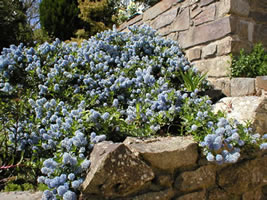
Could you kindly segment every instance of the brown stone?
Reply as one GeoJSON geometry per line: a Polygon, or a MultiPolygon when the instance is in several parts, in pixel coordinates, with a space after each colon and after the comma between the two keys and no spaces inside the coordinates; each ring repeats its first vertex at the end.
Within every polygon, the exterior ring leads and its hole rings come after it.
{"type": "Polygon", "coordinates": [[[239,15],[240,16],[246,16],[246,18],[249,14],[250,10],[250,6],[248,2],[248,0],[231,0],[231,9],[230,13],[239,15]]]}
{"type": "Polygon", "coordinates": [[[206,195],[205,191],[199,191],[201,192],[196,192],[187,194],[179,197],[174,200],[199,200],[197,199],[202,200],[206,199],[206,195]]]}
{"type": "Polygon", "coordinates": [[[173,191],[169,189],[167,190],[165,190],[157,192],[151,192],[140,195],[130,198],[124,199],[127,200],[170,200],[174,195],[174,191],[173,191]]]}
{"type": "Polygon", "coordinates": [[[229,36],[225,38],[218,42],[217,43],[217,56],[227,55],[227,54],[231,53],[231,50],[232,38],[229,36]]]}
{"type": "Polygon", "coordinates": [[[154,178],[154,174],[150,167],[148,166],[131,152],[128,147],[126,147],[123,143],[101,142],[103,143],[96,144],[90,156],[91,162],[90,171],[89,171],[83,184],[82,185],[82,192],[84,196],[88,195],[97,194],[99,196],[111,198],[117,197],[121,197],[129,195],[134,193],[139,190],[148,182],[154,178]]]}
{"type": "Polygon", "coordinates": [[[203,10],[194,20],[195,25],[199,25],[207,22],[213,21],[215,18],[215,13],[216,9],[215,4],[213,4],[209,6],[204,9],[203,10]]]}
{"type": "Polygon", "coordinates": [[[224,95],[229,96],[231,95],[231,89],[230,84],[231,86],[230,82],[231,84],[230,78],[208,78],[208,80],[210,83],[214,88],[214,89],[218,89],[221,90],[224,95]]]}
{"type": "Polygon", "coordinates": [[[235,97],[240,96],[245,96],[254,95],[256,92],[255,83],[255,79],[253,78],[232,78],[231,81],[231,96],[235,97]]]}
{"type": "Polygon", "coordinates": [[[215,184],[216,174],[216,170],[214,165],[209,165],[201,167],[194,171],[187,171],[180,174],[175,181],[175,187],[180,191],[184,192],[188,192],[193,191],[199,189],[203,189],[208,188],[215,184]]]}
{"type": "Polygon", "coordinates": [[[229,72],[229,68],[231,64],[231,56],[220,56],[222,57],[218,57],[205,60],[195,61],[193,63],[196,68],[201,72],[206,73],[208,77],[225,77],[227,76],[229,72]]]}
{"type": "Polygon", "coordinates": [[[249,25],[248,23],[244,21],[240,21],[239,23],[238,34],[240,40],[248,40],[248,25],[249,25]]]}
{"type": "Polygon", "coordinates": [[[228,167],[223,169],[220,173],[218,179],[218,183],[220,187],[224,188],[225,191],[229,193],[240,195],[246,192],[251,190],[251,188],[255,188],[260,187],[265,184],[266,184],[267,180],[267,156],[266,156],[261,159],[257,159],[240,163],[241,164],[232,165],[228,167]]]}
{"type": "Polygon", "coordinates": [[[219,39],[234,31],[234,29],[231,25],[231,17],[224,17],[226,18],[219,19],[215,21],[195,27],[191,29],[189,29],[189,31],[182,32],[179,36],[179,41],[182,48],[186,48],[200,44],[219,39]]]}
{"type": "Polygon", "coordinates": [[[153,28],[157,30],[158,29],[167,25],[171,24],[176,17],[177,13],[177,9],[179,8],[176,7],[164,13],[158,17],[153,21],[152,21],[151,25],[153,28]]]}
{"type": "Polygon", "coordinates": [[[246,53],[250,52],[252,48],[252,46],[250,42],[246,41],[241,41],[233,39],[231,42],[231,53],[234,55],[240,55],[240,50],[243,49],[244,49],[246,53]]]}
{"type": "Polygon", "coordinates": [[[201,48],[192,48],[194,49],[189,49],[186,53],[187,56],[190,62],[191,61],[197,60],[201,58],[201,48]]]}
{"type": "Polygon", "coordinates": [[[216,188],[214,189],[213,189],[209,191],[208,200],[227,200],[234,199],[234,198],[229,196],[223,189],[216,188]]]}
{"type": "Polygon", "coordinates": [[[172,31],[178,31],[187,30],[189,27],[190,18],[189,17],[189,9],[188,7],[186,8],[178,14],[178,15],[174,21],[171,26],[172,31]]]}
{"type": "Polygon", "coordinates": [[[200,5],[201,7],[206,6],[216,1],[214,0],[201,0],[200,5]]]}
{"type": "Polygon", "coordinates": [[[175,0],[166,0],[168,1],[164,0],[166,1],[161,1],[155,5],[144,12],[143,20],[145,21],[150,20],[155,18],[167,10],[171,8],[171,6],[177,1],[175,0]]]}
{"type": "Polygon", "coordinates": [[[166,26],[166,27],[161,28],[157,31],[160,35],[161,36],[165,36],[171,33],[171,27],[170,26],[166,26]]]}
{"type": "Polygon", "coordinates": [[[212,43],[208,45],[203,47],[203,52],[202,50],[203,54],[203,57],[206,58],[210,57],[215,55],[217,50],[217,45],[213,43],[212,43]]]}
{"type": "Polygon", "coordinates": [[[157,178],[157,183],[161,186],[167,188],[171,188],[172,186],[173,180],[171,176],[169,175],[159,175],[157,178]]]}
{"type": "Polygon", "coordinates": [[[254,43],[258,43],[261,42],[266,48],[267,46],[267,36],[266,38],[267,32],[267,24],[258,24],[254,26],[256,27],[255,28],[254,31],[255,29],[253,36],[253,41],[254,43]]]}
{"type": "Polygon", "coordinates": [[[262,193],[262,189],[261,188],[257,188],[257,189],[251,191],[245,192],[242,196],[242,200],[263,200],[267,198],[265,198],[266,196],[262,193]]]}
{"type": "Polygon", "coordinates": [[[248,39],[251,43],[253,40],[254,27],[254,23],[250,22],[248,22],[248,39]]]}
{"type": "Polygon", "coordinates": [[[262,89],[266,91],[267,91],[267,76],[257,76],[256,79],[256,86],[257,90],[261,90],[262,89]]]}
{"type": "Polygon", "coordinates": [[[187,167],[195,165],[198,157],[197,144],[190,135],[186,137],[161,137],[153,139],[147,139],[141,140],[134,138],[128,137],[124,142],[131,150],[137,152],[143,159],[149,163],[151,167],[157,168],[163,170],[169,171],[171,172],[178,168],[187,167]]]}
{"type": "Polygon", "coordinates": [[[176,33],[172,33],[168,34],[166,38],[169,39],[177,41],[178,39],[179,34],[177,31],[176,33]]]}

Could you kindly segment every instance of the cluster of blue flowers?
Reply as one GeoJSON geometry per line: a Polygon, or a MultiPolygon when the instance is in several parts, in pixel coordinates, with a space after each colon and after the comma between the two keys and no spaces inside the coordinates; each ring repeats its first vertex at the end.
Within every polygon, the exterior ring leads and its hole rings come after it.
{"type": "MultiPolygon", "coordinates": [[[[208,151],[207,159],[211,161],[215,160],[219,163],[237,161],[240,149],[236,145],[243,146],[245,142],[240,139],[237,130],[224,119],[220,119],[218,123],[211,119],[209,110],[211,102],[205,97],[198,97],[198,91],[188,93],[178,80],[180,75],[179,71],[186,71],[192,68],[180,48],[177,42],[164,39],[156,35],[155,31],[146,26],[140,27],[129,27],[130,33],[123,33],[112,30],[102,32],[82,43],[80,48],[76,43],[66,43],[56,40],[52,44],[45,43],[34,48],[28,48],[22,45],[17,46],[13,45],[8,48],[4,48],[0,57],[0,94],[5,94],[23,99],[26,119],[16,122],[15,128],[6,127],[10,142],[19,144],[14,146],[18,152],[27,149],[29,156],[37,154],[44,160],[41,172],[43,176],[38,177],[38,182],[46,184],[50,188],[43,193],[43,200],[57,199],[72,200],[77,199],[77,193],[82,182],[86,171],[90,165],[89,154],[95,144],[104,140],[128,135],[137,136],[148,136],[156,133],[163,127],[177,127],[175,134],[179,134],[179,128],[183,125],[188,133],[194,133],[206,127],[210,130],[204,140],[202,144],[208,151]],[[192,113],[197,123],[189,121],[182,116],[192,113]],[[194,110],[189,112],[185,109],[187,105],[194,110]],[[183,121],[177,124],[176,119],[183,121]]],[[[266,149],[266,143],[260,146],[266,149]]]]}

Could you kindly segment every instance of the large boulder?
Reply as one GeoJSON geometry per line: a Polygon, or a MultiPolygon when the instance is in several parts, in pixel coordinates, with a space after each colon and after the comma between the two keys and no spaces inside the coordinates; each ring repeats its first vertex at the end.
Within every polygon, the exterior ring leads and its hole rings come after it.
{"type": "Polygon", "coordinates": [[[134,138],[128,137],[123,143],[133,151],[140,155],[144,160],[148,162],[150,166],[156,168],[167,171],[172,172],[176,169],[181,168],[189,167],[195,165],[198,157],[198,146],[191,136],[185,137],[160,137],[156,138],[144,139],[145,140],[134,138]]]}
{"type": "Polygon", "coordinates": [[[227,114],[227,118],[230,119],[235,119],[241,123],[245,124],[245,123],[249,121],[252,122],[252,126],[257,133],[263,134],[267,132],[267,95],[263,95],[259,97],[257,96],[233,97],[228,97],[222,98],[219,102],[214,105],[214,111],[217,112],[220,110],[226,112],[227,114]]]}
{"type": "Polygon", "coordinates": [[[133,194],[139,190],[143,187],[150,181],[154,178],[154,174],[151,168],[142,161],[137,157],[122,143],[102,142],[103,143],[96,144],[90,156],[92,165],[91,163],[90,169],[84,182],[82,188],[83,199],[93,199],[94,194],[95,195],[104,197],[102,199],[108,198],[110,199],[120,197],[124,197],[133,194]]]}

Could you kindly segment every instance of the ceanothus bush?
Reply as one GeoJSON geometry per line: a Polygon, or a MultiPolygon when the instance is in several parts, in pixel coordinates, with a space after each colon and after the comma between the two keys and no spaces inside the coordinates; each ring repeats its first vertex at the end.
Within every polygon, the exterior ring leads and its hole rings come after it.
{"type": "MultiPolygon", "coordinates": [[[[244,145],[260,142],[267,138],[255,138],[248,129],[239,124],[230,122],[224,118],[223,114],[214,114],[211,110],[211,102],[206,96],[200,97],[199,92],[207,82],[202,81],[194,91],[188,90],[180,73],[187,73],[196,76],[202,76],[188,62],[177,42],[159,37],[154,30],[146,26],[138,27],[134,26],[129,28],[129,33],[118,32],[114,29],[100,33],[86,41],[79,46],[75,43],[65,43],[57,40],[50,44],[45,43],[32,48],[28,48],[22,45],[4,48],[0,57],[0,86],[1,104],[3,108],[0,112],[1,126],[1,134],[5,136],[0,138],[4,145],[1,149],[1,160],[7,160],[6,166],[11,160],[18,162],[24,159],[30,160],[30,166],[39,173],[38,182],[47,185],[48,189],[43,194],[43,200],[58,199],[73,200],[78,198],[80,186],[90,165],[89,154],[95,144],[104,140],[122,141],[126,136],[132,136],[145,137],[159,134],[163,132],[175,135],[191,134],[200,142],[209,161],[215,161],[219,163],[233,163],[237,161],[240,155],[241,149],[244,145]]],[[[266,143],[261,142],[261,148],[266,150],[266,143]]]]}

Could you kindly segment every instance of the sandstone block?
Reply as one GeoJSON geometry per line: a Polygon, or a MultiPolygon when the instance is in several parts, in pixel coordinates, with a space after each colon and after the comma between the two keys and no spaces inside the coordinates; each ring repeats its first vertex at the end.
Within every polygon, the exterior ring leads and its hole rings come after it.
{"type": "Polygon", "coordinates": [[[210,190],[208,196],[208,200],[221,200],[232,199],[223,189],[217,188],[213,188],[215,189],[210,190]]]}
{"type": "Polygon", "coordinates": [[[103,142],[96,145],[95,146],[90,156],[92,165],[91,163],[90,169],[82,186],[82,190],[83,196],[95,194],[104,198],[108,198],[121,197],[132,194],[139,190],[141,188],[148,182],[154,178],[154,174],[151,168],[148,166],[131,152],[128,147],[127,147],[122,143],[103,142]]]}
{"type": "Polygon", "coordinates": [[[223,188],[226,192],[239,195],[248,191],[252,188],[256,188],[266,184],[267,180],[267,158],[266,156],[261,159],[257,159],[230,166],[222,170],[220,174],[219,173],[218,182],[219,186],[223,188]]]}
{"type": "Polygon", "coordinates": [[[153,167],[171,172],[176,169],[183,167],[191,166],[195,164],[198,157],[197,144],[190,135],[189,137],[164,137],[140,140],[135,138],[128,137],[123,143],[133,151],[137,152],[143,159],[149,163],[151,167],[153,167]]]}
{"type": "Polygon", "coordinates": [[[193,19],[197,16],[202,12],[202,9],[200,7],[192,8],[194,7],[190,8],[190,15],[191,19],[193,19]]]}
{"type": "Polygon", "coordinates": [[[222,99],[217,103],[214,106],[213,110],[216,112],[219,110],[221,110],[227,113],[227,118],[230,119],[235,119],[241,123],[245,125],[246,121],[252,121],[252,126],[255,131],[261,134],[265,133],[267,129],[267,96],[257,97],[259,96],[246,96],[244,97],[226,97],[222,99]]]}
{"type": "Polygon", "coordinates": [[[180,12],[174,21],[171,26],[172,31],[179,31],[186,30],[188,29],[190,24],[189,25],[190,20],[189,15],[189,7],[186,8],[180,12]]]}
{"type": "Polygon", "coordinates": [[[203,57],[206,58],[211,57],[209,56],[214,56],[217,50],[217,45],[213,43],[212,43],[208,45],[203,47],[203,57]]]}
{"type": "Polygon", "coordinates": [[[230,56],[220,56],[222,57],[218,57],[205,60],[195,61],[193,63],[196,68],[200,71],[204,73],[208,72],[207,73],[207,76],[210,77],[226,77],[228,73],[229,68],[231,64],[231,60],[232,60],[230,56]]]}
{"type": "Polygon", "coordinates": [[[151,24],[152,27],[157,30],[158,29],[167,25],[171,24],[176,17],[177,13],[177,9],[179,8],[176,7],[174,8],[170,9],[172,10],[167,11],[155,19],[151,24]]]}
{"type": "Polygon", "coordinates": [[[188,56],[189,61],[197,60],[201,58],[201,49],[199,48],[192,48],[194,49],[190,49],[186,52],[187,58],[188,56]]]}
{"type": "Polygon", "coordinates": [[[224,17],[224,18],[216,20],[212,22],[198,26],[195,27],[186,31],[182,32],[179,37],[179,42],[182,48],[186,48],[200,44],[219,39],[234,31],[234,29],[231,25],[232,18],[230,17],[224,17]]]}
{"type": "Polygon", "coordinates": [[[231,53],[232,38],[231,37],[227,37],[223,39],[217,43],[217,55],[220,56],[225,55],[231,53]]]}
{"type": "Polygon", "coordinates": [[[245,21],[240,21],[239,24],[238,33],[239,39],[244,40],[248,40],[248,26],[249,24],[245,21]]]}
{"type": "Polygon", "coordinates": [[[201,167],[194,171],[187,171],[180,174],[177,178],[175,182],[175,186],[179,191],[186,192],[197,190],[197,189],[208,188],[215,184],[216,174],[216,170],[214,165],[209,165],[201,167]]]}
{"type": "Polygon", "coordinates": [[[221,0],[217,2],[216,5],[216,17],[219,18],[224,17],[230,13],[231,7],[231,1],[233,0],[221,0]]]}
{"type": "Polygon", "coordinates": [[[166,36],[167,39],[169,39],[177,41],[178,39],[179,33],[177,32],[175,33],[171,33],[166,36]]]}
{"type": "Polygon", "coordinates": [[[267,197],[267,196],[265,196],[262,192],[262,188],[258,188],[256,189],[251,191],[245,192],[242,196],[242,200],[259,200],[266,199],[267,197]]]}
{"type": "Polygon", "coordinates": [[[216,1],[214,0],[201,0],[200,5],[202,7],[210,4],[216,1]]]}
{"type": "Polygon", "coordinates": [[[208,80],[214,88],[214,89],[218,89],[222,91],[222,93],[226,95],[226,96],[230,96],[231,95],[230,78],[208,78],[208,80]]]}
{"type": "Polygon", "coordinates": [[[256,83],[255,81],[257,90],[261,90],[262,89],[266,91],[267,91],[267,76],[257,76],[256,79],[256,83]]]}
{"type": "Polygon", "coordinates": [[[248,0],[231,0],[231,10],[230,12],[234,14],[236,14],[240,16],[248,16],[250,11],[250,6],[248,0]]]}
{"type": "Polygon", "coordinates": [[[170,0],[168,1],[161,1],[155,5],[144,12],[143,20],[145,21],[150,20],[155,18],[167,10],[171,8],[171,6],[177,1],[175,0],[170,0]]]}
{"type": "Polygon", "coordinates": [[[213,21],[215,18],[215,13],[216,9],[215,4],[213,4],[209,6],[204,9],[203,10],[194,20],[195,25],[199,25],[207,22],[213,21]]]}
{"type": "Polygon", "coordinates": [[[198,200],[202,199],[206,199],[205,192],[206,191],[202,191],[198,192],[195,192],[184,195],[177,198],[174,200],[195,200],[200,199],[198,200]]]}
{"type": "Polygon", "coordinates": [[[255,25],[255,27],[253,36],[253,40],[254,44],[256,42],[261,42],[266,48],[267,46],[267,36],[266,38],[267,32],[267,24],[259,24],[255,25]]]}
{"type": "Polygon", "coordinates": [[[245,96],[252,95],[256,93],[255,83],[255,79],[253,78],[232,78],[231,81],[231,96],[235,97],[238,96],[245,96]]]}
{"type": "Polygon", "coordinates": [[[169,200],[174,196],[174,192],[172,190],[168,189],[169,190],[165,190],[157,192],[151,192],[140,195],[130,198],[126,199],[127,200],[169,200]]]}
{"type": "Polygon", "coordinates": [[[161,36],[165,36],[171,33],[172,31],[170,26],[166,26],[166,27],[161,28],[157,31],[161,36]]]}

